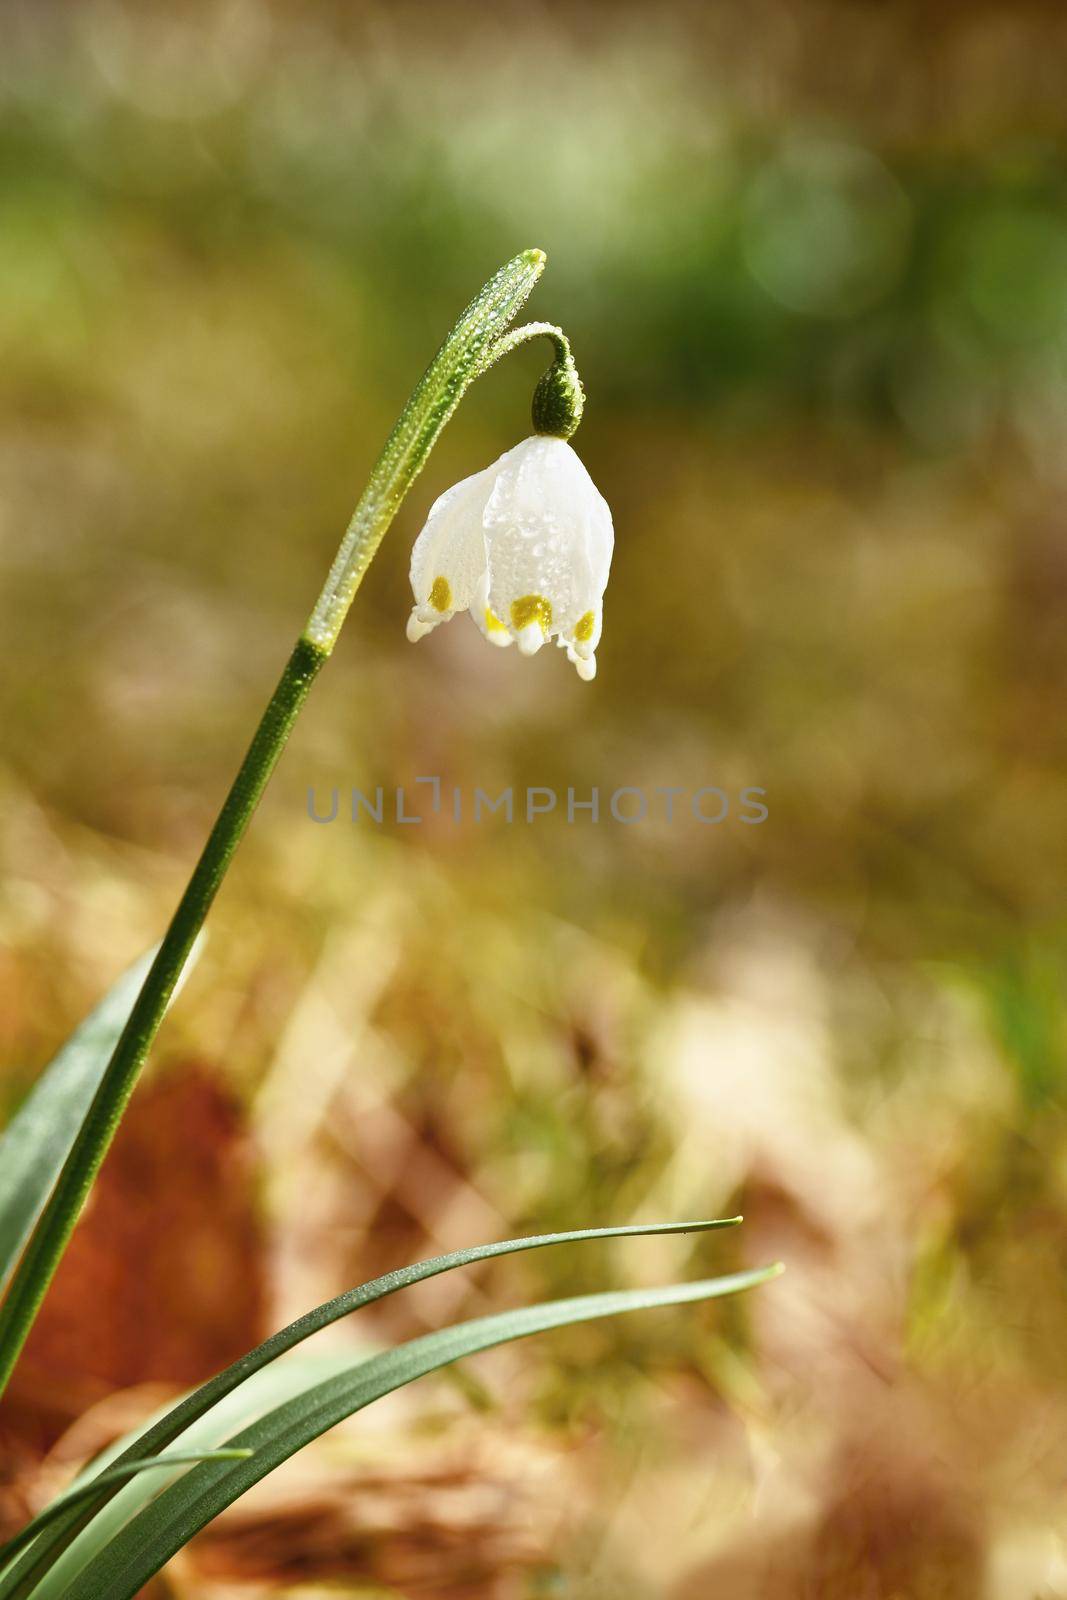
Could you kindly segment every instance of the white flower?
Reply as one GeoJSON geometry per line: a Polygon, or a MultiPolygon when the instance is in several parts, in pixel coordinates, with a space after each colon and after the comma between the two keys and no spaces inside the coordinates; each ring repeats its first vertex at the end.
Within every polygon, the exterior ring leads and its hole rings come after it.
{"type": "Polygon", "coordinates": [[[595,677],[595,652],[601,634],[603,593],[606,587],[614,541],[611,513],[576,453],[563,438],[536,434],[507,452],[490,467],[458,483],[435,502],[413,549],[410,573],[415,605],[407,625],[408,638],[415,642],[458,611],[469,610],[487,640],[505,646],[516,640],[522,654],[533,655],[548,639],[555,638],[584,680],[595,677]]]}

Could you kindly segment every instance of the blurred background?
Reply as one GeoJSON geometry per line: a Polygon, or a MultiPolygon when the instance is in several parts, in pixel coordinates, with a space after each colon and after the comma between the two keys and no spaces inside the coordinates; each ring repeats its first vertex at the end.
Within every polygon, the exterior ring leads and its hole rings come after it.
{"type": "Polygon", "coordinates": [[[409,1390],[327,1437],[205,1532],[150,1589],[155,1600],[327,1595],[644,1600],[1052,1600],[1067,1595],[1067,1082],[1064,1077],[1067,302],[1067,17],[1059,6],[755,0],[739,5],[85,4],[26,3],[0,13],[0,552],[3,685],[0,1117],[10,1113],[66,1033],[164,926],[387,430],[454,315],[502,260],[532,244],[550,256],[530,311],[568,329],[590,400],[576,445],[615,513],[617,545],[597,682],[583,686],[558,653],[491,652],[464,617],[414,649],[404,641],[409,546],[433,497],[519,440],[546,352],[528,347],[470,391],[382,549],[213,913],[208,950],[170,1018],[0,1417],[0,1520],[13,1529],[109,1439],[294,1315],[365,1276],[444,1249],[524,1231],[744,1211],[733,1234],[554,1251],[430,1283],[323,1339],[326,1350],[385,1341],[538,1297],[786,1260],[787,1276],[744,1300],[584,1327],[503,1351],[409,1390]],[[764,787],[767,822],[547,817],[534,824],[346,821],[344,796],[428,774],[464,788],[764,787]],[[331,827],[307,819],[307,792],[343,795],[331,827]]]}

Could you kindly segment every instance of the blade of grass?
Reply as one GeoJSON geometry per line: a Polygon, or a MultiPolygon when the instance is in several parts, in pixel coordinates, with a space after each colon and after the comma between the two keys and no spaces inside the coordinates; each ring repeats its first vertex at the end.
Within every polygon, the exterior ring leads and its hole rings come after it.
{"type": "MultiPolygon", "coordinates": [[[[283,1402],[311,1385],[350,1367],[355,1356],[350,1350],[310,1355],[297,1353],[259,1372],[181,1434],[174,1447],[177,1453],[207,1452],[219,1447],[232,1435],[283,1402]]],[[[149,1478],[139,1473],[117,1489],[109,1490],[106,1504],[95,1515],[89,1510],[89,1523],[50,1564],[46,1572],[19,1589],[20,1595],[31,1592],[35,1600],[62,1600],[71,1581],[100,1546],[186,1469],[180,1465],[163,1469],[149,1478]]],[[[80,1487],[117,1462],[119,1454],[126,1461],[135,1434],[129,1434],[100,1453],[71,1486],[80,1487]]],[[[52,1538],[54,1524],[16,1558],[13,1570],[20,1571],[23,1562],[35,1556],[39,1544],[52,1538]]],[[[64,1511],[59,1523],[71,1514],[64,1511]]]]}
{"type": "Polygon", "coordinates": [[[0,1547],[0,1560],[8,1561],[66,1511],[84,1501],[103,1485],[120,1487],[135,1475],[151,1471],[167,1470],[176,1465],[189,1465],[203,1461],[237,1460],[247,1458],[251,1452],[243,1449],[221,1449],[212,1451],[181,1453],[129,1461],[125,1465],[102,1472],[99,1476],[64,1493],[46,1507],[12,1538],[0,1547]]]}
{"type": "Polygon", "coordinates": [[[392,1391],[450,1363],[492,1347],[563,1326],[624,1313],[691,1303],[747,1290],[779,1274],[780,1265],[764,1269],[662,1288],[607,1292],[556,1301],[472,1320],[413,1340],[397,1348],[374,1355],[278,1407],[227,1442],[229,1447],[253,1450],[253,1456],[234,1463],[204,1463],[189,1470],[106,1542],[63,1591],[64,1600],[132,1600],[144,1584],[198,1531],[284,1461],[339,1422],[392,1391]]]}
{"type": "MultiPolygon", "coordinates": [[[[530,1236],[462,1249],[397,1270],[356,1287],[303,1315],[207,1382],[133,1440],[115,1464],[152,1455],[176,1441],[194,1423],[263,1368],[323,1328],[357,1310],[398,1291],[442,1273],[493,1258],[561,1244],[620,1238],[706,1232],[740,1224],[740,1217],[671,1223],[641,1224],[530,1236]]],[[[116,1487],[95,1479],[98,1494],[67,1510],[16,1564],[0,1574],[0,1600],[20,1600],[32,1592],[34,1584],[116,1492],[116,1487]]]]}

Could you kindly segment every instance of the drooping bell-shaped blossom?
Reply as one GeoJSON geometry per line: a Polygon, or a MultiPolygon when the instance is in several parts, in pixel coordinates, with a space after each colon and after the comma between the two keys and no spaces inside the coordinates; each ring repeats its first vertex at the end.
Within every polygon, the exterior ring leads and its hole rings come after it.
{"type": "Polygon", "coordinates": [[[596,675],[595,652],[602,629],[602,601],[608,578],[614,540],[611,512],[573,448],[562,438],[537,433],[507,452],[495,464],[452,487],[435,502],[412,551],[411,580],[415,603],[407,628],[409,640],[417,640],[459,611],[468,610],[488,641],[505,646],[516,641],[522,654],[533,655],[546,641],[554,638],[585,681],[596,675]]]}

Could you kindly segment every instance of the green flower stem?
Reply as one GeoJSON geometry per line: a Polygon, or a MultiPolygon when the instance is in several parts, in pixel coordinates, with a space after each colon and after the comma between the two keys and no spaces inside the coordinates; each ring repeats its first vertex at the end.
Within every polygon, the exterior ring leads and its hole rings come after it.
{"type": "Polygon", "coordinates": [[[0,1393],[6,1384],[120,1120],[193,945],[303,703],[327,655],[301,639],[293,653],[274,692],[119,1039],[106,1072],[46,1206],[28,1242],[0,1310],[0,1393]]]}
{"type": "Polygon", "coordinates": [[[544,322],[532,322],[509,332],[497,340],[483,366],[482,371],[524,343],[540,337],[548,338],[555,350],[554,360],[538,382],[534,392],[531,409],[533,425],[536,433],[566,439],[571,437],[580,423],[584,408],[585,397],[567,336],[558,326],[544,322]]]}
{"type": "Polygon", "coordinates": [[[545,263],[543,252],[530,249],[503,266],[464,311],[408,401],[375,466],[308,623],[285,668],[155,958],[54,1189],[24,1251],[0,1310],[0,1389],[3,1393],[131,1094],[197,936],[313,682],[331,652],[357,588],[399,506],[470,383],[492,363],[496,345],[536,283],[545,263]]]}
{"type": "Polygon", "coordinates": [[[574,364],[569,340],[563,329],[556,325],[541,321],[536,321],[524,324],[503,334],[493,346],[482,366],[483,371],[514,349],[537,338],[544,337],[550,341],[555,351],[556,364],[574,364]]]}

